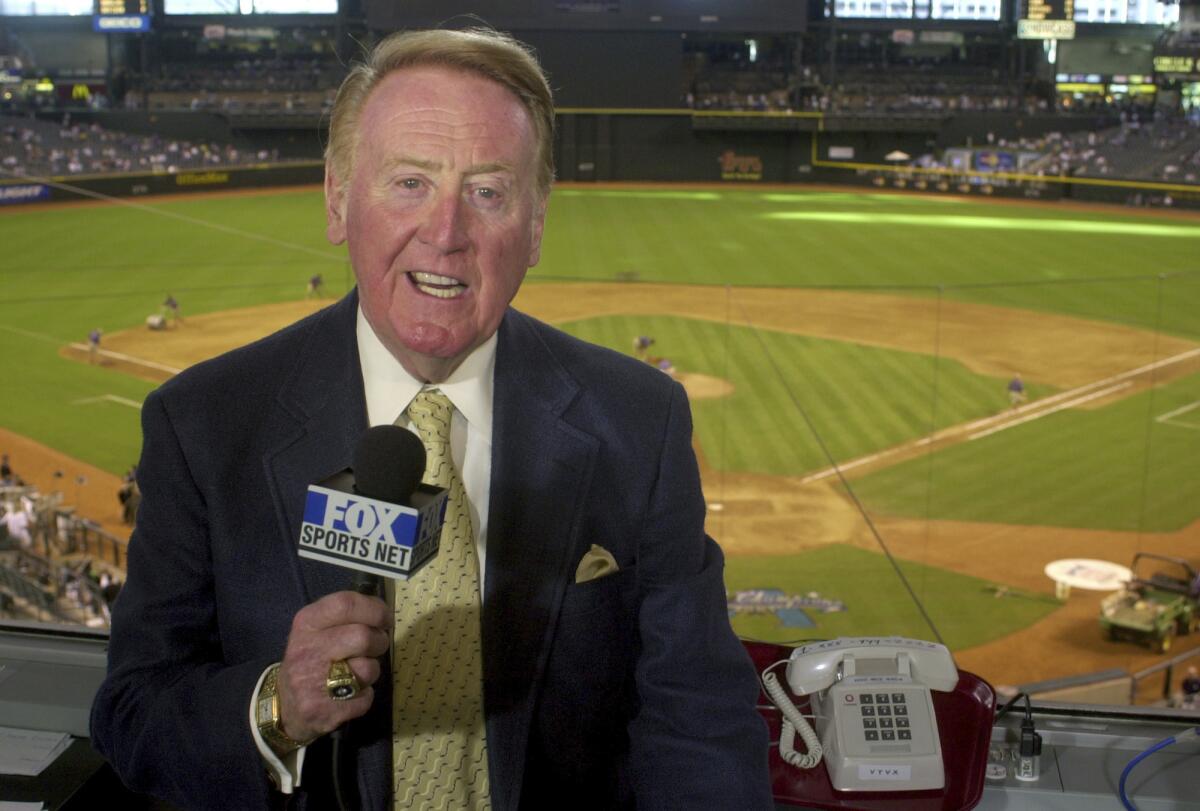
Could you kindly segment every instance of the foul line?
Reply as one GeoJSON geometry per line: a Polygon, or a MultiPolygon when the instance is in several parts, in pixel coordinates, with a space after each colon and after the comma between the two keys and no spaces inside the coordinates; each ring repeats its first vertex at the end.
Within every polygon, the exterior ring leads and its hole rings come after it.
{"type": "Polygon", "coordinates": [[[136,401],[116,395],[110,394],[103,395],[80,399],[73,401],[73,405],[86,404],[105,401],[113,402],[141,410],[142,404],[136,401]]]}
{"type": "MultiPolygon", "coordinates": [[[[147,367],[152,368],[174,374],[180,373],[182,369],[169,366],[155,362],[104,349],[98,349],[97,353],[105,357],[147,367]]],[[[80,343],[73,343],[68,346],[83,352],[90,352],[90,346],[80,343]]]]}
{"type": "Polygon", "coordinates": [[[1132,386],[1132,382],[1126,381],[1085,395],[1059,403],[1048,409],[1045,409],[1018,419],[1012,420],[984,431],[969,435],[966,440],[971,441],[986,437],[1007,429],[1041,418],[1068,408],[1097,399],[1132,386]]]}
{"type": "MultiPolygon", "coordinates": [[[[98,349],[97,353],[102,356],[113,359],[160,370],[174,375],[182,371],[181,369],[105,349],[98,349]]],[[[62,339],[50,335],[38,333],[7,325],[0,324],[0,329],[37,340],[58,345],[62,344],[62,339]]],[[[76,342],[68,344],[70,348],[86,353],[90,353],[90,345],[76,342]]]]}
{"type": "Polygon", "coordinates": [[[29,338],[58,345],[62,343],[62,339],[49,335],[30,331],[8,325],[0,324],[0,329],[29,338]]]}
{"type": "Polygon", "coordinates": [[[0,169],[0,174],[11,178],[30,183],[39,183],[86,197],[183,222],[190,225],[206,228],[243,238],[252,240],[334,261],[343,261],[342,256],[284,240],[183,214],[177,212],[98,192],[43,176],[19,175],[6,169],[0,169]]]}
{"type": "MultiPolygon", "coordinates": [[[[978,419],[964,424],[943,429],[923,438],[816,472],[800,479],[801,485],[834,476],[838,471],[845,471],[916,448],[923,447],[939,440],[975,431],[966,438],[969,442],[998,432],[1116,392],[1132,386],[1130,379],[1162,367],[1174,364],[1200,355],[1200,347],[1113,375],[1103,379],[1026,404],[1007,412],[978,419]],[[995,426],[982,431],[975,430],[986,426],[995,426]]],[[[1200,401],[1156,419],[1160,421],[1200,406],[1200,401]]]]}

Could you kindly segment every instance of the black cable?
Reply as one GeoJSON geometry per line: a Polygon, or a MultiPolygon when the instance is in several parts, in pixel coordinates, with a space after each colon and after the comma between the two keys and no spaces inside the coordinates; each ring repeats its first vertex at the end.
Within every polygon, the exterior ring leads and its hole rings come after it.
{"type": "Polygon", "coordinates": [[[750,326],[777,378],[784,387],[794,407],[804,420],[805,424],[861,516],[921,615],[932,632],[938,643],[945,644],[936,626],[888,547],[864,506],[846,478],[841,468],[806,410],[787,382],[786,378],[771,352],[759,329],[755,326],[744,306],[742,308],[744,322],[750,326]]]}

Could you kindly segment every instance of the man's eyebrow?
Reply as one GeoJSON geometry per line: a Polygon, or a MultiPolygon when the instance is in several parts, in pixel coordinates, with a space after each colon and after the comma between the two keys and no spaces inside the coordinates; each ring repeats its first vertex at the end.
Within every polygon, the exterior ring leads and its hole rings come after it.
{"type": "MultiPolygon", "coordinates": [[[[393,170],[401,168],[411,168],[426,171],[436,171],[442,168],[442,163],[437,161],[408,156],[399,156],[386,161],[385,170],[393,170]]],[[[469,176],[492,173],[515,173],[513,166],[505,161],[494,161],[468,167],[463,174],[469,176]]]]}
{"type": "Polygon", "coordinates": [[[408,156],[398,156],[396,157],[387,159],[384,166],[385,170],[392,170],[400,168],[412,168],[429,171],[442,168],[440,162],[408,156]]]}
{"type": "Polygon", "coordinates": [[[463,173],[469,176],[474,175],[493,173],[516,173],[511,164],[501,161],[495,161],[470,167],[463,173]]]}

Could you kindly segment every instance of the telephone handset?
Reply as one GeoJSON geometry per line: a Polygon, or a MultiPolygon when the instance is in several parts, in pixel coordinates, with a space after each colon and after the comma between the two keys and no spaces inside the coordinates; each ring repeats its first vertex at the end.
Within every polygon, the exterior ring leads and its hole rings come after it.
{"type": "Polygon", "coordinates": [[[779,746],[782,759],[802,769],[813,768],[825,759],[832,787],[841,791],[895,791],[941,789],[945,784],[940,742],[930,690],[953,691],[960,679],[952,657],[945,645],[900,637],[842,638],[797,647],[787,663],[787,681],[794,694],[807,695],[818,725],[815,734],[768,668],[763,677],[765,689],[784,717],[779,746]],[[794,734],[800,733],[808,753],[794,751],[794,734]]]}

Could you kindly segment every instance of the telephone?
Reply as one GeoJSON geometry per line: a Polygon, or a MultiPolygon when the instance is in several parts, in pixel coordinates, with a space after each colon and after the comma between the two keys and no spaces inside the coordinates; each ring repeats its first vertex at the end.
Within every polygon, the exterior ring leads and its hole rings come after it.
{"type": "Polygon", "coordinates": [[[804,770],[816,767],[824,758],[833,788],[839,791],[898,791],[943,789],[945,782],[940,740],[930,690],[954,691],[960,677],[950,652],[944,645],[894,636],[877,638],[843,638],[796,647],[787,661],[787,684],[797,696],[808,696],[818,729],[815,733],[785,692],[770,667],[763,673],[763,686],[784,717],[779,746],[782,759],[804,770]],[[805,742],[806,754],[794,750],[796,732],[805,742]]]}

